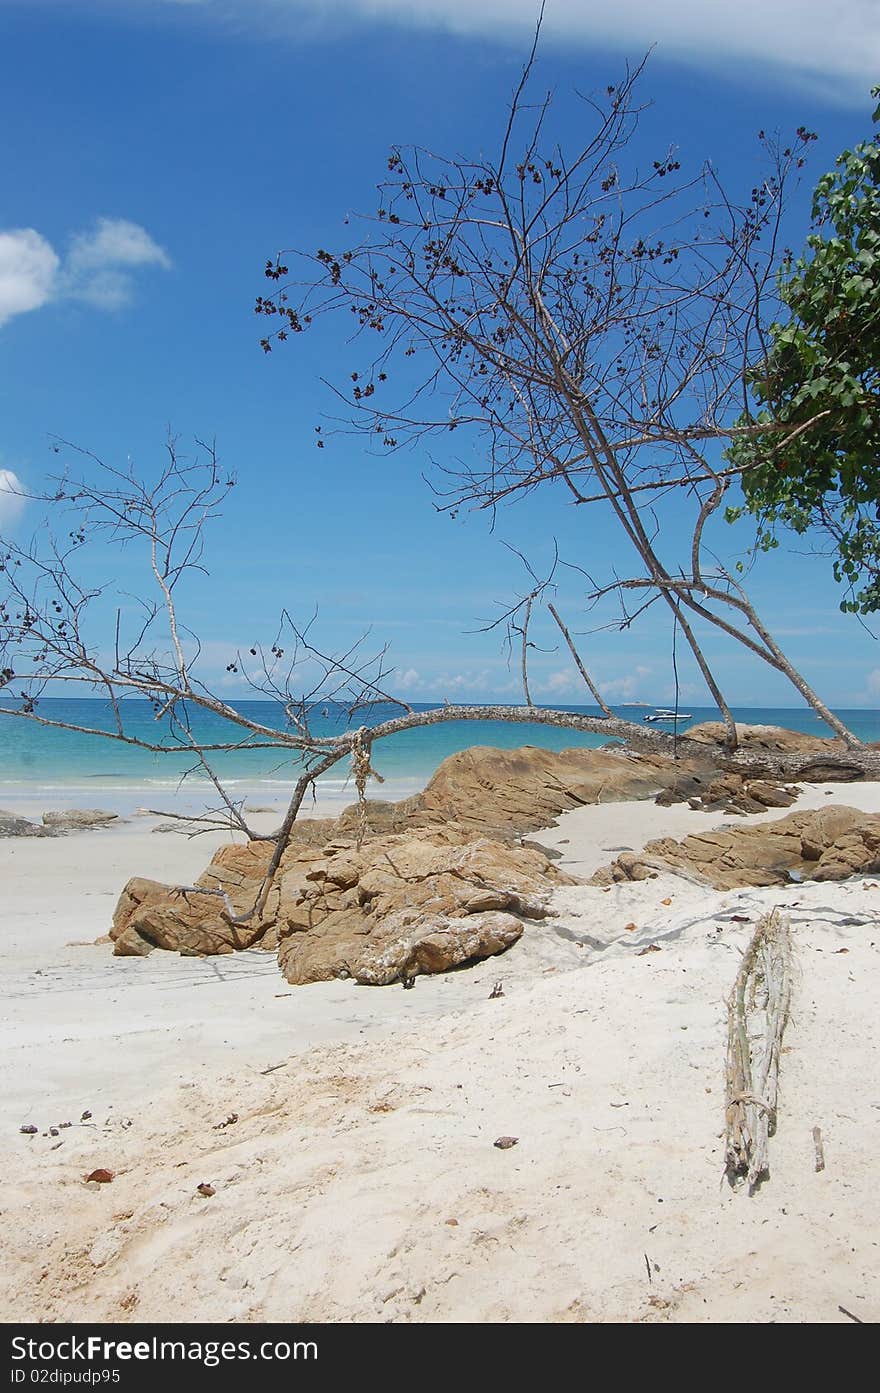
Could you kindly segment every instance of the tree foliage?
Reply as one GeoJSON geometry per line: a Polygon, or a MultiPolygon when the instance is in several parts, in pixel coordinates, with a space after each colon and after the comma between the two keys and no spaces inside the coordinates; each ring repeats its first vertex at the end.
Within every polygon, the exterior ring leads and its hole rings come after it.
{"type": "MultiPolygon", "coordinates": [[[[741,469],[746,510],[759,520],[758,545],[764,549],[777,545],[776,528],[779,523],[802,535],[817,527],[832,546],[834,577],[848,588],[840,609],[864,614],[880,611],[880,132],[839,156],[835,168],[820,178],[812,202],[812,231],[801,256],[787,258],[779,279],[780,298],[790,314],[769,327],[767,356],[750,375],[752,391],[759,409],[755,419],[768,430],[736,439],[727,456],[741,469]]],[[[728,509],[728,519],[735,520],[744,510],[728,509]]],[[[873,116],[880,121],[880,105],[873,116]]]]}

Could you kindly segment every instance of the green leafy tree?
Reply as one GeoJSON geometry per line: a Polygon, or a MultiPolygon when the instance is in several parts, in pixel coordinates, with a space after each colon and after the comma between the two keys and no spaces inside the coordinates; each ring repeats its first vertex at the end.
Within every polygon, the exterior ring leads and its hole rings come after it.
{"type": "MultiPolygon", "coordinates": [[[[747,511],[759,519],[758,546],[765,551],[776,545],[779,524],[801,535],[816,528],[830,547],[835,578],[848,589],[840,609],[865,615],[880,610],[880,182],[880,131],[873,137],[840,154],[834,169],[823,176],[815,190],[812,209],[813,229],[800,258],[787,257],[779,281],[780,298],[790,313],[786,321],[771,324],[764,361],[750,374],[750,387],[758,406],[757,423],[768,428],[755,435],[744,434],[727,452],[732,462],[741,468],[745,507],[726,510],[731,522],[747,511]]],[[[880,123],[880,104],[872,118],[880,123]]]]}

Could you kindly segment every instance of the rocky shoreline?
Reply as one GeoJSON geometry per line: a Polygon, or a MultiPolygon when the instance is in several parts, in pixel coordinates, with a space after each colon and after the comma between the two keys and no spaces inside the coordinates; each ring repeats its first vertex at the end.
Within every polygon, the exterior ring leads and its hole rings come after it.
{"type": "MultiPolygon", "coordinates": [[[[289,844],[267,888],[274,843],[266,840],[222,847],[192,888],[179,888],[141,878],[131,879],[119,899],[110,933],[117,956],[143,956],[158,948],[190,955],[227,954],[256,946],[277,953],[281,973],[292,986],[346,977],[371,986],[411,981],[416,975],[441,972],[503,952],[522,936],[528,923],[545,918],[547,898],[557,885],[570,882],[540,847],[523,845],[523,838],[576,806],[652,797],[662,807],[685,802],[692,810],[744,816],[792,806],[799,788],[719,768],[722,727],[709,725],[691,731],[691,742],[706,753],[682,761],[620,748],[555,752],[529,747],[509,752],[478,746],[447,758],[420,795],[400,803],[362,802],[336,818],[295,824],[289,844]],[[260,913],[249,913],[263,893],[260,913]]],[[[790,873],[835,879],[874,867],[878,828],[841,808],[835,820],[816,813],[800,814],[782,830],[763,828],[757,836],[721,831],[677,845],[661,838],[639,855],[626,853],[593,880],[598,884],[668,872],[703,876],[710,885],[782,884],[790,873]]],[[[742,743],[754,752],[826,755],[830,743],[768,727],[743,728],[742,743]]]]}

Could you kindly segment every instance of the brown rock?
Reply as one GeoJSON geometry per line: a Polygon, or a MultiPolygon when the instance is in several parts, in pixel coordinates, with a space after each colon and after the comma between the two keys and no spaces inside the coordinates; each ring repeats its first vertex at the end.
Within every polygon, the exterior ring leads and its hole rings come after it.
{"type": "Polygon", "coordinates": [[[419,918],[411,923],[409,912],[402,911],[385,919],[379,928],[370,935],[352,972],[358,982],[369,985],[383,985],[422,973],[432,974],[503,952],[522,936],[523,924],[511,915],[493,912],[456,919],[443,916],[419,918]]]}
{"type": "Polygon", "coordinates": [[[666,837],[647,844],[641,853],[626,852],[595,874],[590,883],[605,886],[616,881],[642,879],[660,869],[688,875],[696,874],[719,889],[787,883],[792,872],[805,879],[837,880],[858,874],[880,874],[880,815],[863,813],[848,806],[793,813],[775,822],[695,833],[678,842],[666,837]]]}
{"type": "Polygon", "coordinates": [[[746,790],[749,798],[766,807],[789,807],[796,801],[796,795],[787,789],[763,780],[754,780],[747,783],[746,790]]]}
{"type": "Polygon", "coordinates": [[[289,899],[286,875],[282,878],[279,920],[279,963],[287,979],[296,984],[347,976],[366,983],[379,984],[423,972],[434,972],[503,950],[522,933],[522,919],[544,917],[542,897],[554,884],[569,883],[540,849],[506,845],[481,837],[454,845],[436,833],[427,831],[379,837],[364,844],[357,856],[358,880],[342,894],[314,893],[316,885],[327,885],[335,858],[310,868],[310,874],[324,870],[324,877],[289,899]]]}
{"type": "MultiPolygon", "coordinates": [[[[510,751],[477,746],[448,757],[439,768],[424,791],[406,804],[409,827],[454,823],[466,831],[481,831],[496,837],[532,831],[547,825],[562,812],[591,802],[648,798],[700,771],[694,761],[677,761],[659,755],[634,753],[623,748],[548,750],[530,746],[510,751]]],[[[708,777],[711,767],[707,759],[705,772],[708,777]]]]}
{"type": "Polygon", "coordinates": [[[190,955],[224,954],[249,947],[275,923],[279,899],[278,886],[274,887],[262,919],[234,925],[229,918],[227,900],[235,916],[247,911],[256,899],[272,849],[271,843],[255,842],[222,847],[192,889],[178,889],[135,877],[125,887],[115,910],[111,932],[115,955],[145,955],[157,947],[190,955]]]}

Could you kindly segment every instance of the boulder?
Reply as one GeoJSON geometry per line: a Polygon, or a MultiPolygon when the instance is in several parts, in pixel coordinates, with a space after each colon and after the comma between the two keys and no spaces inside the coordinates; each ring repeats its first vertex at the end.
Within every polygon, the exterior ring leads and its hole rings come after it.
{"type": "Polygon", "coordinates": [[[23,837],[46,837],[56,835],[55,829],[34,823],[16,814],[0,809],[0,838],[23,837]]]}
{"type": "Polygon", "coordinates": [[[678,841],[667,837],[648,843],[643,851],[622,853],[612,864],[597,871],[590,884],[605,885],[620,881],[644,879],[664,871],[698,878],[718,889],[785,884],[791,879],[840,880],[858,874],[880,874],[880,815],[868,814],[848,806],[793,813],[775,822],[696,833],[678,841]]]}
{"type": "Polygon", "coordinates": [[[256,842],[222,847],[193,887],[177,888],[141,878],[132,878],[126,885],[117,904],[110,933],[116,955],[145,955],[157,947],[187,955],[208,955],[228,953],[253,946],[274,923],[273,911],[278,907],[278,887],[274,887],[265,916],[255,921],[237,925],[229,917],[246,912],[255,901],[273,849],[270,843],[256,842]]]}
{"type": "Polygon", "coordinates": [[[119,819],[119,815],[115,812],[95,809],[67,809],[49,811],[42,813],[42,822],[46,826],[63,830],[84,830],[95,827],[104,826],[119,819]]]}
{"type": "Polygon", "coordinates": [[[385,985],[417,975],[438,973],[503,952],[522,936],[525,927],[515,916],[501,912],[474,913],[462,918],[451,918],[444,915],[413,916],[411,911],[401,911],[386,918],[376,932],[372,933],[359,955],[352,974],[358,982],[367,985],[385,985]]]}

